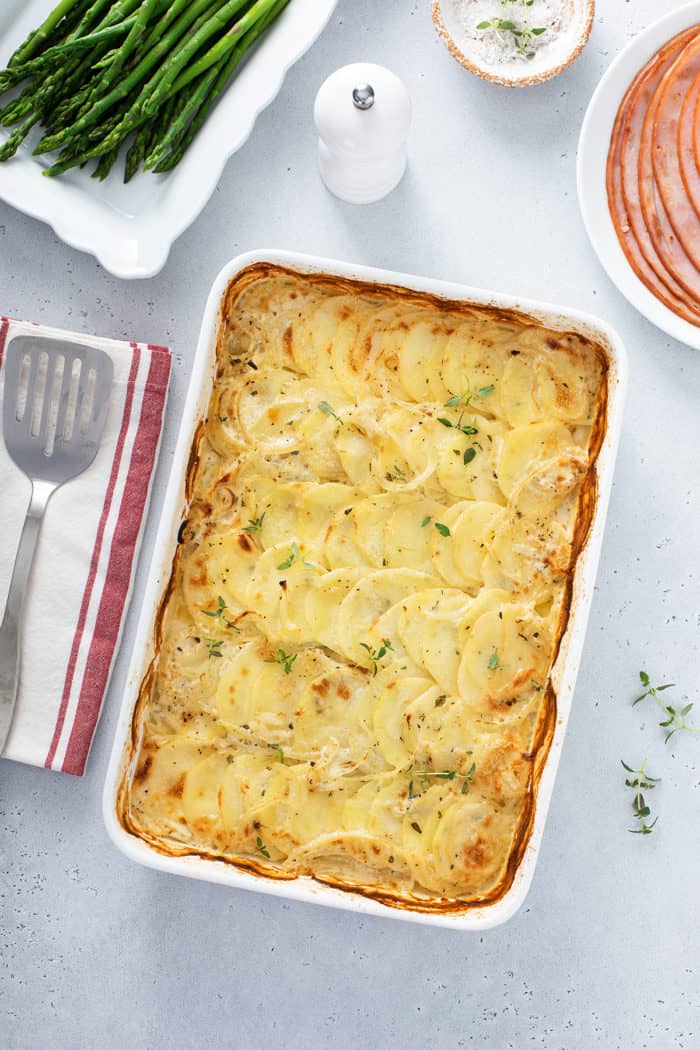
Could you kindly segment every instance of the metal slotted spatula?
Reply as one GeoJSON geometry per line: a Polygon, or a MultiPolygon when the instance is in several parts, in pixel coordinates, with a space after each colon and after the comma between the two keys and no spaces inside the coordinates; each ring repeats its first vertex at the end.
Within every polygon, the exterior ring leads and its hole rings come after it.
{"type": "Polygon", "coordinates": [[[3,434],[6,447],[15,464],[28,476],[32,484],[32,493],[19,544],[0,630],[0,755],[4,749],[12,720],[19,682],[21,614],[41,522],[50,497],[59,486],[80,474],[92,463],[99,447],[106,417],[113,376],[113,362],[104,351],[63,341],[31,336],[20,336],[12,340],[7,349],[4,373],[3,434]]]}

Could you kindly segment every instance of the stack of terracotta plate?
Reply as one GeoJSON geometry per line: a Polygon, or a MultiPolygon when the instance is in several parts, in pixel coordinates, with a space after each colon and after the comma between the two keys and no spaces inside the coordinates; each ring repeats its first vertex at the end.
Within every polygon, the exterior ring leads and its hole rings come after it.
{"type": "Polygon", "coordinates": [[[615,230],[628,261],[647,288],[670,309],[689,322],[700,327],[700,25],[695,25],[674,37],[658,51],[637,74],[622,101],[613,128],[607,162],[607,194],[615,230]]]}

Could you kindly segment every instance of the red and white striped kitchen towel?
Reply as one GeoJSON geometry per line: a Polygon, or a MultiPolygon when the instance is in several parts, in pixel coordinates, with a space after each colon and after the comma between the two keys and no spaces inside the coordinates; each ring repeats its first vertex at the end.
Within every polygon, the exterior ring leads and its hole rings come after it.
{"type": "MultiPolygon", "coordinates": [[[[0,397],[2,393],[4,348],[15,335],[38,333],[93,345],[108,352],[114,361],[114,381],[103,439],[97,457],[87,471],[58,490],[51,499],[42,528],[24,613],[19,697],[4,757],[82,776],[115,657],[128,604],[160,444],[171,364],[170,351],[161,347],[95,338],[0,318],[0,397]]],[[[0,606],[2,610],[30,491],[28,481],[14,465],[0,439],[0,606]]]]}

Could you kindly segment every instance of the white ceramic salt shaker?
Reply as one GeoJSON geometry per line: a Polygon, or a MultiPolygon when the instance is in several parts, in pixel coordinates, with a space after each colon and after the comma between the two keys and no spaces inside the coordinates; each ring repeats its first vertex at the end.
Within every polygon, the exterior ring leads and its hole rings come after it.
{"type": "Polygon", "coordinates": [[[319,136],[319,160],[321,175],[328,189],[345,202],[360,204],[378,201],[395,188],[405,172],[407,161],[406,143],[411,119],[411,103],[405,84],[393,73],[384,67],[370,63],[355,63],[338,69],[321,86],[315,102],[314,117],[319,136]]]}

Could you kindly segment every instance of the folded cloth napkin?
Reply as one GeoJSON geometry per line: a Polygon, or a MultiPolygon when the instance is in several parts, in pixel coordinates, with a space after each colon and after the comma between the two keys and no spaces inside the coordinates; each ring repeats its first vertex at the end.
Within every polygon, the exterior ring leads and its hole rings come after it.
{"type": "MultiPolygon", "coordinates": [[[[105,349],[114,362],[114,379],[103,439],[95,461],[83,474],[59,488],[51,498],[42,527],[23,615],[20,684],[14,719],[3,757],[78,775],[83,774],[127,610],[161,437],[171,363],[170,351],[162,347],[99,339],[0,317],[0,394],[2,398],[4,348],[15,335],[43,334],[105,349]]],[[[30,491],[29,482],[15,466],[0,439],[0,611],[4,604],[30,491]]]]}

